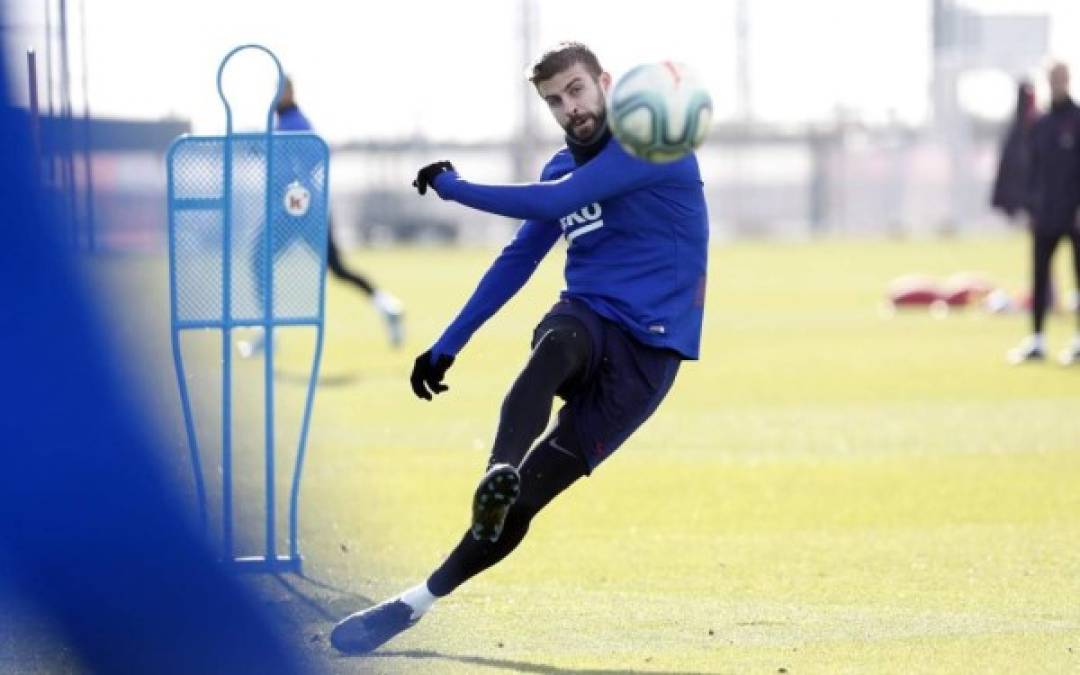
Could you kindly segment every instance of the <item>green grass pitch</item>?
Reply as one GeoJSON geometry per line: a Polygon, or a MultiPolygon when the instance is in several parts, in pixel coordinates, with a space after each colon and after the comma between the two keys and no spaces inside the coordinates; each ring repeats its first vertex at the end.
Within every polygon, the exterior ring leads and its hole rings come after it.
{"type": "MultiPolygon", "coordinates": [[[[590,478],[583,480],[539,516],[524,544],[503,563],[465,585],[409,631],[371,657],[342,658],[326,642],[332,620],[422,580],[465,531],[472,489],[483,468],[502,396],[526,357],[530,330],[561,289],[562,251],[554,251],[528,287],[478,333],[447,376],[451,391],[430,404],[413,398],[406,381],[413,361],[459,308],[495,253],[484,250],[362,250],[348,259],[402,298],[407,306],[408,344],[392,352],[370,304],[339,281],[329,280],[327,340],[304,477],[301,524],[307,578],[255,579],[250,582],[280,616],[285,635],[325,669],[339,673],[612,672],[793,673],[818,672],[1080,672],[1080,370],[1051,363],[1012,368],[1003,355],[1027,330],[1027,320],[967,310],[940,320],[918,311],[887,318],[879,312],[888,280],[903,273],[980,271],[1009,289],[1021,288],[1026,278],[1027,242],[1017,237],[926,242],[834,241],[805,244],[746,243],[712,249],[702,361],[685,364],[671,395],[645,427],[590,478]]],[[[150,365],[142,395],[161,410],[182,488],[189,490],[163,297],[150,298],[146,288],[166,289],[159,260],[107,258],[94,261],[92,273],[113,289],[140,284],[140,298],[111,308],[126,315],[145,303],[144,319],[125,338],[150,365]]],[[[306,356],[303,340],[284,337],[277,379],[284,407],[298,400],[306,356]]],[[[240,489],[253,506],[238,513],[242,524],[258,527],[261,469],[253,464],[240,489]]],[[[1054,352],[1072,335],[1072,318],[1056,315],[1048,332],[1054,352]]],[[[241,431],[239,445],[258,449],[259,434],[241,431]]],[[[1069,276],[1061,253],[1056,277],[1066,289],[1069,276]]],[[[258,375],[260,365],[241,363],[238,377],[258,375]]]]}

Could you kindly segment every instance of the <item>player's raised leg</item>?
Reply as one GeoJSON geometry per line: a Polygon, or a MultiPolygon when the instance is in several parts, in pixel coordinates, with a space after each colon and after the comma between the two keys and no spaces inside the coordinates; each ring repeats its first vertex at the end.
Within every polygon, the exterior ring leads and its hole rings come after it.
{"type": "Polygon", "coordinates": [[[517,468],[535,441],[549,424],[554,397],[559,394],[565,395],[587,376],[593,350],[590,332],[582,320],[572,315],[559,313],[561,306],[569,307],[569,303],[559,303],[534,331],[532,352],[525,366],[511,387],[501,407],[499,424],[487,471],[473,495],[471,535],[478,540],[498,540],[510,508],[518,497],[520,480],[517,468]]]}
{"type": "Polygon", "coordinates": [[[501,535],[497,541],[477,540],[470,531],[465,533],[454,550],[426,581],[391,599],[345,618],[334,627],[330,637],[331,644],[342,653],[359,654],[370,652],[416,623],[438,598],[445,596],[469,579],[505,558],[524,538],[534,516],[559,494],[587,472],[587,465],[581,458],[558,448],[560,444],[551,442],[557,433],[557,429],[529,454],[520,468],[521,492],[514,506],[510,509],[501,535]]]}

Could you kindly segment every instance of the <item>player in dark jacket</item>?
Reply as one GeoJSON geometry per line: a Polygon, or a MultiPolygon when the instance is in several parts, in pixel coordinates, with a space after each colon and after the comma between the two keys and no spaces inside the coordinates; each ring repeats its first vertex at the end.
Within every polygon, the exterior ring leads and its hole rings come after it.
{"type": "Polygon", "coordinates": [[[472,334],[526,283],[538,264],[560,237],[567,242],[566,290],[533,332],[531,356],[504,400],[487,471],[473,496],[473,524],[446,560],[423,582],[394,598],[344,619],[331,633],[331,643],[342,652],[367,653],[416,622],[435,600],[504,558],[522,541],[534,516],[556,496],[611,455],[657,408],[672,386],[682,360],[698,359],[703,316],[709,224],[698,165],[693,155],[662,165],[633,158],[613,139],[605,121],[605,94],[612,81],[588,47],[566,42],[537,61],[530,78],[566,135],[566,146],[547,163],[538,182],[524,185],[480,185],[464,180],[447,161],[423,167],[414,184],[423,195],[430,187],[442,197],[486,212],[525,219],[516,236],[495,261],[463,309],[432,347],[416,359],[411,381],[415,395],[428,400],[447,389],[442,378],[472,334]],[[549,422],[554,397],[565,399],[553,429],[537,441],[549,422]]]}
{"type": "Polygon", "coordinates": [[[1032,84],[1023,80],[1018,86],[1017,105],[1014,119],[1008,130],[1002,146],[1000,159],[992,194],[992,206],[999,209],[1010,217],[1014,217],[1028,206],[1028,173],[1030,145],[1030,132],[1038,117],[1032,84]]]}
{"type": "MultiPolygon", "coordinates": [[[[1074,272],[1080,290],[1080,226],[1077,219],[1080,208],[1080,109],[1069,96],[1069,69],[1060,63],[1050,68],[1048,75],[1052,99],[1050,110],[1036,122],[1030,134],[1029,209],[1032,218],[1033,260],[1032,293],[1032,334],[1007,354],[1012,363],[1044,359],[1046,349],[1043,331],[1045,317],[1050,301],[1050,277],[1052,256],[1060,240],[1068,237],[1072,247],[1074,272]]],[[[1080,329],[1062,353],[1060,359],[1065,365],[1080,362],[1080,329]]]]}

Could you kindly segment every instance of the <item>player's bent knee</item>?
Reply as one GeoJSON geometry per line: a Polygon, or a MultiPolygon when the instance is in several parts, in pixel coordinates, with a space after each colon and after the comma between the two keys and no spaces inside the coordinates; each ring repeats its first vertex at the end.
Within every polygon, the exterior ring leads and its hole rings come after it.
{"type": "Polygon", "coordinates": [[[584,327],[565,324],[553,328],[546,332],[535,345],[530,364],[536,367],[549,367],[555,364],[569,364],[574,365],[584,363],[588,356],[590,345],[589,337],[584,327]]]}

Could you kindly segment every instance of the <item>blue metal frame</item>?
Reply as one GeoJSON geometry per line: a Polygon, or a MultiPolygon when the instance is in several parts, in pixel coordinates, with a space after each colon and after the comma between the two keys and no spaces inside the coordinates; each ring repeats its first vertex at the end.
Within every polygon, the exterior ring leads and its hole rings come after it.
{"type": "MultiPolygon", "coordinates": [[[[176,266],[174,204],[176,204],[173,171],[173,159],[175,151],[183,137],[171,144],[167,157],[167,203],[169,235],[168,242],[170,285],[170,298],[171,340],[180,396],[191,460],[193,465],[196,494],[199,506],[200,522],[204,531],[208,529],[207,499],[196,434],[194,428],[193,414],[186,384],[186,377],[183,365],[180,337],[181,326],[178,317],[176,287],[176,266]]],[[[205,328],[220,328],[219,322],[205,328]]]]}
{"type": "MultiPolygon", "coordinates": [[[[226,132],[224,136],[206,137],[183,136],[175,140],[169,150],[167,160],[171,335],[174,358],[202,525],[208,530],[208,513],[205,483],[195,431],[195,423],[183,365],[180,331],[196,329],[220,329],[222,333],[222,496],[223,554],[226,562],[237,570],[271,572],[291,571],[299,573],[302,568],[298,531],[300,482],[315,391],[323,347],[327,250],[324,246],[318,253],[320,258],[317,315],[312,319],[275,319],[273,315],[274,288],[272,195],[271,182],[274,166],[273,115],[284,86],[284,74],[277,57],[263,45],[249,44],[236,47],[223,58],[217,71],[217,90],[226,110],[226,132]],[[232,330],[237,327],[263,326],[266,345],[264,364],[265,402],[264,410],[266,502],[266,548],[263,556],[237,557],[234,553],[232,467],[232,330]],[[264,306],[261,320],[237,320],[232,315],[231,299],[232,219],[232,169],[234,140],[263,138],[266,149],[265,224],[262,243],[267,263],[263,269],[264,306]],[[288,555],[278,556],[276,540],[276,515],[274,411],[275,407],[273,368],[274,364],[273,329],[279,326],[313,326],[316,330],[316,340],[290,493],[288,555]],[[222,213],[222,303],[220,320],[183,320],[179,318],[176,277],[175,214],[191,210],[214,210],[222,213]],[[260,50],[272,59],[278,71],[278,88],[267,112],[265,133],[257,134],[234,134],[231,107],[222,88],[222,77],[226,65],[235,54],[248,49],[260,50]],[[174,186],[174,157],[178,148],[191,140],[223,142],[223,174],[222,199],[176,199],[174,186]]],[[[329,150],[317,135],[304,133],[319,140],[325,159],[325,188],[320,195],[322,213],[328,216],[329,150]]]]}

